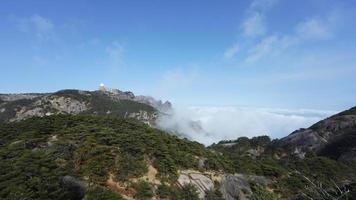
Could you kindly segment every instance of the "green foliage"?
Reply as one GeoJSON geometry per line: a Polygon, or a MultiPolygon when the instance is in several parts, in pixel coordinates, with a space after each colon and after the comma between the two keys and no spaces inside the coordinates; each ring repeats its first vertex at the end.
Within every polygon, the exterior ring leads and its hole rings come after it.
{"type": "Polygon", "coordinates": [[[172,188],[167,185],[163,183],[164,184],[159,185],[157,189],[157,193],[158,197],[162,198],[166,198],[171,197],[172,192],[172,188]]]}
{"type": "MultiPolygon", "coordinates": [[[[355,181],[356,170],[337,161],[332,159],[315,155],[310,155],[303,159],[290,155],[286,149],[275,148],[275,141],[271,141],[268,137],[262,136],[249,139],[245,137],[239,138],[233,141],[224,141],[218,144],[213,145],[209,148],[222,154],[225,159],[231,161],[231,165],[235,173],[251,174],[262,175],[270,178],[276,180],[272,186],[275,190],[277,192],[287,197],[292,197],[306,191],[306,188],[309,184],[303,176],[309,177],[313,181],[321,183],[327,188],[333,188],[334,182],[338,183],[342,183],[343,180],[351,180],[355,181]],[[247,153],[250,149],[256,149],[263,146],[264,150],[258,157],[252,156],[247,153]],[[274,156],[276,153],[285,155],[277,160],[274,156]]],[[[346,139],[349,141],[345,141],[345,139],[335,140],[336,142],[329,145],[334,150],[326,151],[321,151],[329,156],[335,154],[333,158],[337,158],[341,152],[349,151],[354,144],[353,138],[354,134],[346,139]]],[[[260,190],[256,190],[258,194],[260,190]]]]}
{"type": "Polygon", "coordinates": [[[213,168],[217,169],[225,163],[220,156],[208,150],[202,145],[196,142],[192,142],[150,127],[133,119],[122,119],[109,117],[55,115],[41,118],[36,117],[15,123],[0,124],[0,169],[0,197],[6,198],[10,196],[15,198],[25,194],[30,198],[39,199],[68,199],[65,189],[60,186],[61,177],[68,175],[82,178],[92,186],[104,184],[109,179],[109,174],[113,174],[119,180],[128,180],[135,177],[139,177],[147,172],[147,161],[150,160],[158,171],[158,175],[162,180],[173,182],[177,179],[177,169],[182,168],[197,168],[197,157],[204,157],[217,163],[213,168]]]}
{"type": "MultiPolygon", "coordinates": [[[[198,200],[199,196],[196,188],[194,185],[190,184],[185,185],[180,188],[178,188],[174,186],[169,186],[165,184],[161,184],[163,185],[158,186],[157,192],[156,192],[158,196],[159,197],[163,199],[180,200],[198,200]]],[[[207,196],[205,197],[209,200],[221,200],[223,199],[221,193],[217,190],[213,190],[211,191],[207,191],[207,196]]]]}
{"type": "Polygon", "coordinates": [[[249,198],[251,200],[277,200],[278,198],[278,196],[276,194],[266,191],[266,189],[260,185],[258,184],[251,184],[251,187],[252,193],[249,198]]]}
{"type": "MultiPolygon", "coordinates": [[[[252,138],[240,138],[234,141],[234,145],[230,146],[223,143],[206,148],[201,144],[184,139],[150,127],[133,119],[121,119],[113,117],[105,117],[81,115],[77,116],[56,115],[42,118],[36,117],[16,123],[0,124],[0,199],[71,199],[66,188],[62,186],[60,181],[63,176],[69,175],[85,181],[91,186],[86,199],[118,199],[117,195],[98,186],[105,184],[111,173],[117,180],[125,181],[141,176],[147,172],[147,164],[148,160],[158,171],[158,177],[163,182],[175,183],[178,169],[192,168],[198,170],[213,170],[234,173],[256,174],[266,176],[274,180],[272,187],[283,196],[293,197],[305,191],[305,186],[309,184],[302,176],[308,177],[312,181],[323,183],[326,189],[333,188],[334,182],[339,183],[345,180],[354,180],[355,170],[330,158],[312,155],[302,160],[292,156],[286,156],[276,160],[273,155],[278,149],[273,149],[269,138],[265,136],[252,138]],[[246,152],[251,149],[256,149],[261,147],[265,148],[264,152],[256,156],[251,156],[246,152]],[[202,158],[206,158],[204,167],[198,168],[198,161],[202,158]]],[[[161,185],[156,192],[161,198],[178,199],[197,199],[198,195],[194,186],[188,185],[179,189],[173,186],[161,185]]],[[[264,187],[254,186],[251,198],[256,199],[274,199],[274,194],[267,192],[264,187]]],[[[135,186],[141,199],[149,198],[154,194],[151,187],[148,183],[144,182],[135,186]]],[[[207,192],[207,199],[221,199],[217,190],[207,192]]]]}
{"type": "Polygon", "coordinates": [[[142,181],[139,182],[134,185],[134,186],[137,192],[136,197],[139,199],[143,200],[147,199],[151,199],[153,197],[153,193],[151,185],[148,182],[142,181]]]}
{"type": "Polygon", "coordinates": [[[0,156],[1,160],[0,165],[0,197],[6,199],[67,199],[67,192],[60,184],[60,178],[67,173],[65,170],[57,166],[53,157],[45,151],[40,149],[36,150],[29,150],[25,148],[24,142],[20,142],[11,145],[7,148],[0,147],[0,156]]]}
{"type": "Polygon", "coordinates": [[[117,178],[121,181],[126,181],[130,178],[137,177],[139,177],[146,173],[148,169],[146,163],[143,159],[143,158],[133,156],[129,154],[125,153],[123,153],[118,160],[117,171],[117,178]],[[122,172],[126,172],[127,173],[122,173],[122,172]]]}
{"type": "Polygon", "coordinates": [[[180,188],[178,195],[179,193],[179,198],[183,200],[198,200],[199,198],[197,190],[194,185],[188,184],[185,185],[180,188]]]}
{"type": "Polygon", "coordinates": [[[90,188],[87,193],[84,199],[83,200],[119,200],[123,200],[122,196],[119,194],[111,191],[105,188],[99,186],[95,186],[95,187],[90,188]]]}
{"type": "Polygon", "coordinates": [[[147,111],[148,113],[152,113],[156,110],[153,107],[146,104],[136,102],[131,100],[127,100],[113,101],[111,97],[105,94],[100,91],[97,91],[90,93],[89,98],[88,100],[92,108],[84,113],[87,113],[85,114],[108,115],[107,112],[110,111],[109,115],[119,117],[124,117],[128,113],[138,112],[141,110],[147,111]]]}

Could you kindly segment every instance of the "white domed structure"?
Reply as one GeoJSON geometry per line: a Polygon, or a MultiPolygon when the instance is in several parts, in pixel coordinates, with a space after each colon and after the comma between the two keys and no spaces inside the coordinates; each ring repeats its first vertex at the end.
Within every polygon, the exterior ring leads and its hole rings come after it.
{"type": "Polygon", "coordinates": [[[103,83],[100,83],[99,88],[100,91],[106,91],[106,89],[103,83]]]}

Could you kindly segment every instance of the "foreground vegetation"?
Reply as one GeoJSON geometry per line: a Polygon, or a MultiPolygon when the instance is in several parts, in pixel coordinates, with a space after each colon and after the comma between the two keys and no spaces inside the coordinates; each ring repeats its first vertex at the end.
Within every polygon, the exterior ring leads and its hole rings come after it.
{"type": "Polygon", "coordinates": [[[116,180],[124,182],[132,178],[139,177],[147,172],[147,163],[151,163],[158,171],[158,178],[163,182],[172,183],[176,181],[178,169],[192,168],[198,170],[198,157],[207,157],[207,164],[205,169],[225,169],[225,164],[221,157],[209,151],[201,144],[184,139],[180,139],[176,136],[168,134],[131,119],[122,119],[107,117],[81,116],[69,116],[59,115],[42,118],[33,118],[17,123],[4,124],[0,125],[0,156],[1,160],[0,167],[0,197],[7,199],[21,199],[25,197],[31,199],[69,199],[70,193],[61,183],[61,178],[67,175],[83,180],[90,186],[103,186],[109,178],[109,174],[113,174],[116,180]]]}
{"type": "MultiPolygon", "coordinates": [[[[153,196],[171,199],[197,199],[197,191],[191,184],[181,188],[175,186],[179,169],[188,169],[218,171],[226,173],[237,173],[261,175],[271,179],[273,192],[268,192],[258,184],[252,183],[252,190],[251,199],[274,199],[278,197],[292,197],[303,199],[309,194],[306,187],[312,183],[322,183],[325,190],[330,191],[335,185],[344,185],[349,191],[345,198],[352,199],[355,186],[351,184],[355,179],[355,170],[332,159],[313,155],[309,155],[303,161],[273,146],[273,142],[267,136],[252,138],[240,138],[235,141],[225,141],[207,148],[196,142],[189,141],[150,127],[133,119],[124,119],[84,115],[73,116],[65,115],[57,115],[43,118],[33,118],[15,123],[0,124],[0,199],[123,199],[120,194],[106,188],[107,182],[112,176],[117,181],[125,184],[132,189],[135,197],[139,199],[149,199],[153,196]],[[158,172],[157,177],[162,184],[156,188],[151,184],[145,181],[133,182],[133,178],[142,177],[148,170],[148,165],[152,165],[158,172]],[[204,166],[198,165],[201,158],[205,159],[204,166]],[[233,145],[224,145],[224,143],[233,143],[233,145]]],[[[221,193],[217,190],[207,192],[207,199],[222,199],[221,193]]]]}

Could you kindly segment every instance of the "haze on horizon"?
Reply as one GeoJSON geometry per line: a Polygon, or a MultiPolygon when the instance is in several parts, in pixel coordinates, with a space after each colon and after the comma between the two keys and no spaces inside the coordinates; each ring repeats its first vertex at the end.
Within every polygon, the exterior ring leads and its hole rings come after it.
{"type": "Polygon", "coordinates": [[[356,16],[356,2],[352,0],[316,0],[286,1],[282,0],[218,1],[87,1],[83,0],[50,2],[42,0],[36,1],[16,1],[4,0],[0,9],[0,67],[2,75],[0,82],[0,93],[37,92],[50,92],[67,88],[95,90],[101,82],[113,88],[132,91],[136,94],[147,94],[159,99],[171,101],[176,108],[175,122],[188,119],[199,120],[212,135],[208,136],[197,136],[196,140],[208,143],[213,139],[225,139],[245,135],[252,136],[266,133],[274,137],[284,136],[299,127],[306,127],[329,115],[356,105],[356,28],[354,20],[356,16]],[[219,126],[212,126],[213,122],[219,122],[219,126]],[[209,137],[207,141],[198,137],[209,137]]]}

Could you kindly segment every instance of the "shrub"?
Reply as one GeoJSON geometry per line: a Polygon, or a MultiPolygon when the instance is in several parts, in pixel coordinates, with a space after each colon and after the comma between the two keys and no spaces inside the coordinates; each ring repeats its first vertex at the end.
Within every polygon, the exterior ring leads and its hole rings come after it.
{"type": "Polygon", "coordinates": [[[142,181],[139,182],[134,185],[134,189],[135,188],[137,192],[136,197],[139,199],[143,200],[147,199],[151,199],[153,196],[153,194],[151,186],[148,182],[142,181]]]}
{"type": "Polygon", "coordinates": [[[97,186],[90,188],[87,193],[83,200],[100,200],[123,200],[122,196],[119,194],[111,191],[105,188],[97,186]]]}

